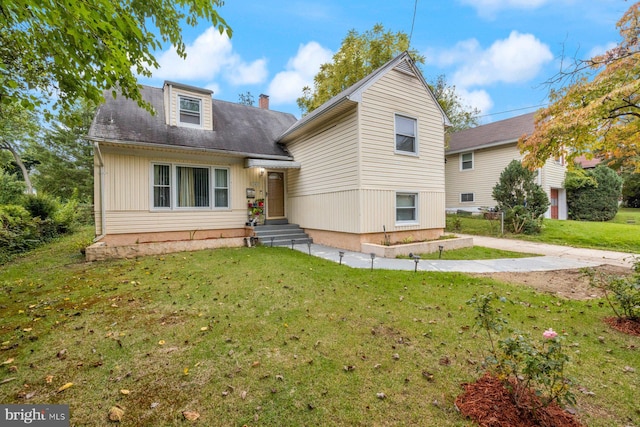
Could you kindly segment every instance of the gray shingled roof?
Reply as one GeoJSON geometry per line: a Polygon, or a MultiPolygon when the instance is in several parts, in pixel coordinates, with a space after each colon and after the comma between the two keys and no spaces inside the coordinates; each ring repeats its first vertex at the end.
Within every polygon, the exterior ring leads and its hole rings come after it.
{"type": "Polygon", "coordinates": [[[534,120],[535,112],[515,117],[468,129],[451,134],[449,141],[449,146],[445,154],[452,154],[464,151],[486,148],[494,146],[516,142],[522,135],[530,135],[534,130],[534,120]]]}
{"type": "Polygon", "coordinates": [[[297,120],[293,115],[224,101],[212,100],[214,131],[166,125],[163,104],[164,97],[162,89],[142,85],[141,90],[142,97],[152,105],[156,112],[155,117],[127,98],[120,96],[114,99],[109,92],[105,94],[106,102],[99,108],[88,135],[89,139],[104,141],[151,144],[180,148],[199,149],[227,152],[231,154],[250,155],[266,158],[282,159],[291,157],[284,147],[276,139],[297,120]]]}

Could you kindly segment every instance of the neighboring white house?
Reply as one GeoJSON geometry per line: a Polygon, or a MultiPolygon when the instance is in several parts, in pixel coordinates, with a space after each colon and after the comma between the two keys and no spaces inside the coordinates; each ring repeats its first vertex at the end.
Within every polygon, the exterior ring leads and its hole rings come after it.
{"type": "Polygon", "coordinates": [[[127,98],[109,96],[97,113],[88,135],[95,147],[95,203],[96,233],[101,249],[117,256],[118,247],[158,242],[178,242],[211,247],[239,245],[259,228],[247,226],[247,206],[261,201],[267,222],[286,221],[299,224],[315,242],[352,250],[360,250],[363,243],[381,243],[387,235],[394,241],[409,237],[416,239],[437,238],[445,231],[444,133],[448,120],[410,56],[403,53],[298,121],[292,115],[269,110],[267,99],[261,97],[260,108],[214,100],[211,91],[167,81],[162,88],[142,87],[142,98],[151,104],[156,114],[152,115],[127,98]]]}
{"type": "MultiPolygon", "coordinates": [[[[461,210],[475,213],[482,208],[491,208],[497,206],[491,191],[498,181],[501,173],[513,159],[521,160],[523,156],[518,149],[517,142],[520,137],[531,134],[534,129],[534,113],[530,113],[454,133],[451,135],[446,153],[446,206],[448,212],[461,210]]],[[[537,169],[536,181],[548,195],[551,205],[544,217],[556,219],[567,219],[566,191],[563,186],[566,169],[563,159],[549,159],[542,168],[537,169]]]]}

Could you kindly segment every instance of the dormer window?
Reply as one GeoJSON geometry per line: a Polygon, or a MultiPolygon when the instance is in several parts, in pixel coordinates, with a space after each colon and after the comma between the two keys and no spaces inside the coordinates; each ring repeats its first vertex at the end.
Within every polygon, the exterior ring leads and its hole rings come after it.
{"type": "Polygon", "coordinates": [[[201,113],[202,112],[201,105],[201,100],[199,99],[182,96],[178,96],[179,102],[179,122],[182,124],[186,124],[190,125],[201,126],[202,122],[201,113]]]}

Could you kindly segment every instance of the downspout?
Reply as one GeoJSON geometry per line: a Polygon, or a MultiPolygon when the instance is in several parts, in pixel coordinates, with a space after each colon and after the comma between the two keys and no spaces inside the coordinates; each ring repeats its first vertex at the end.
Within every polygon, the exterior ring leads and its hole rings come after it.
{"type": "Polygon", "coordinates": [[[99,172],[100,194],[101,216],[101,234],[94,239],[94,243],[100,240],[106,236],[106,209],[105,205],[104,178],[105,173],[104,170],[104,163],[103,159],[102,154],[99,147],[99,142],[95,141],[94,144],[94,149],[99,161],[99,172]]]}

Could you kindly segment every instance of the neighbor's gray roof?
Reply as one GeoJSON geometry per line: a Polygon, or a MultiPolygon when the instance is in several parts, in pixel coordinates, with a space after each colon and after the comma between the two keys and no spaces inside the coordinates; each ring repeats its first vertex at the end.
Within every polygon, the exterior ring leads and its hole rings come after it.
{"type": "Polygon", "coordinates": [[[109,92],[105,94],[106,101],[99,109],[87,136],[92,140],[154,145],[177,148],[209,150],[239,155],[252,155],[256,157],[281,159],[292,157],[276,139],[297,120],[293,115],[224,101],[212,100],[212,108],[214,124],[214,131],[166,125],[163,103],[164,98],[162,89],[142,85],[141,92],[143,99],[151,104],[157,113],[153,116],[132,101],[120,95],[114,99],[109,92]]]}
{"type": "Polygon", "coordinates": [[[468,129],[451,134],[449,141],[449,146],[446,152],[448,154],[454,154],[460,152],[501,145],[516,142],[522,135],[530,135],[534,130],[534,120],[535,112],[515,117],[468,129]]]}

